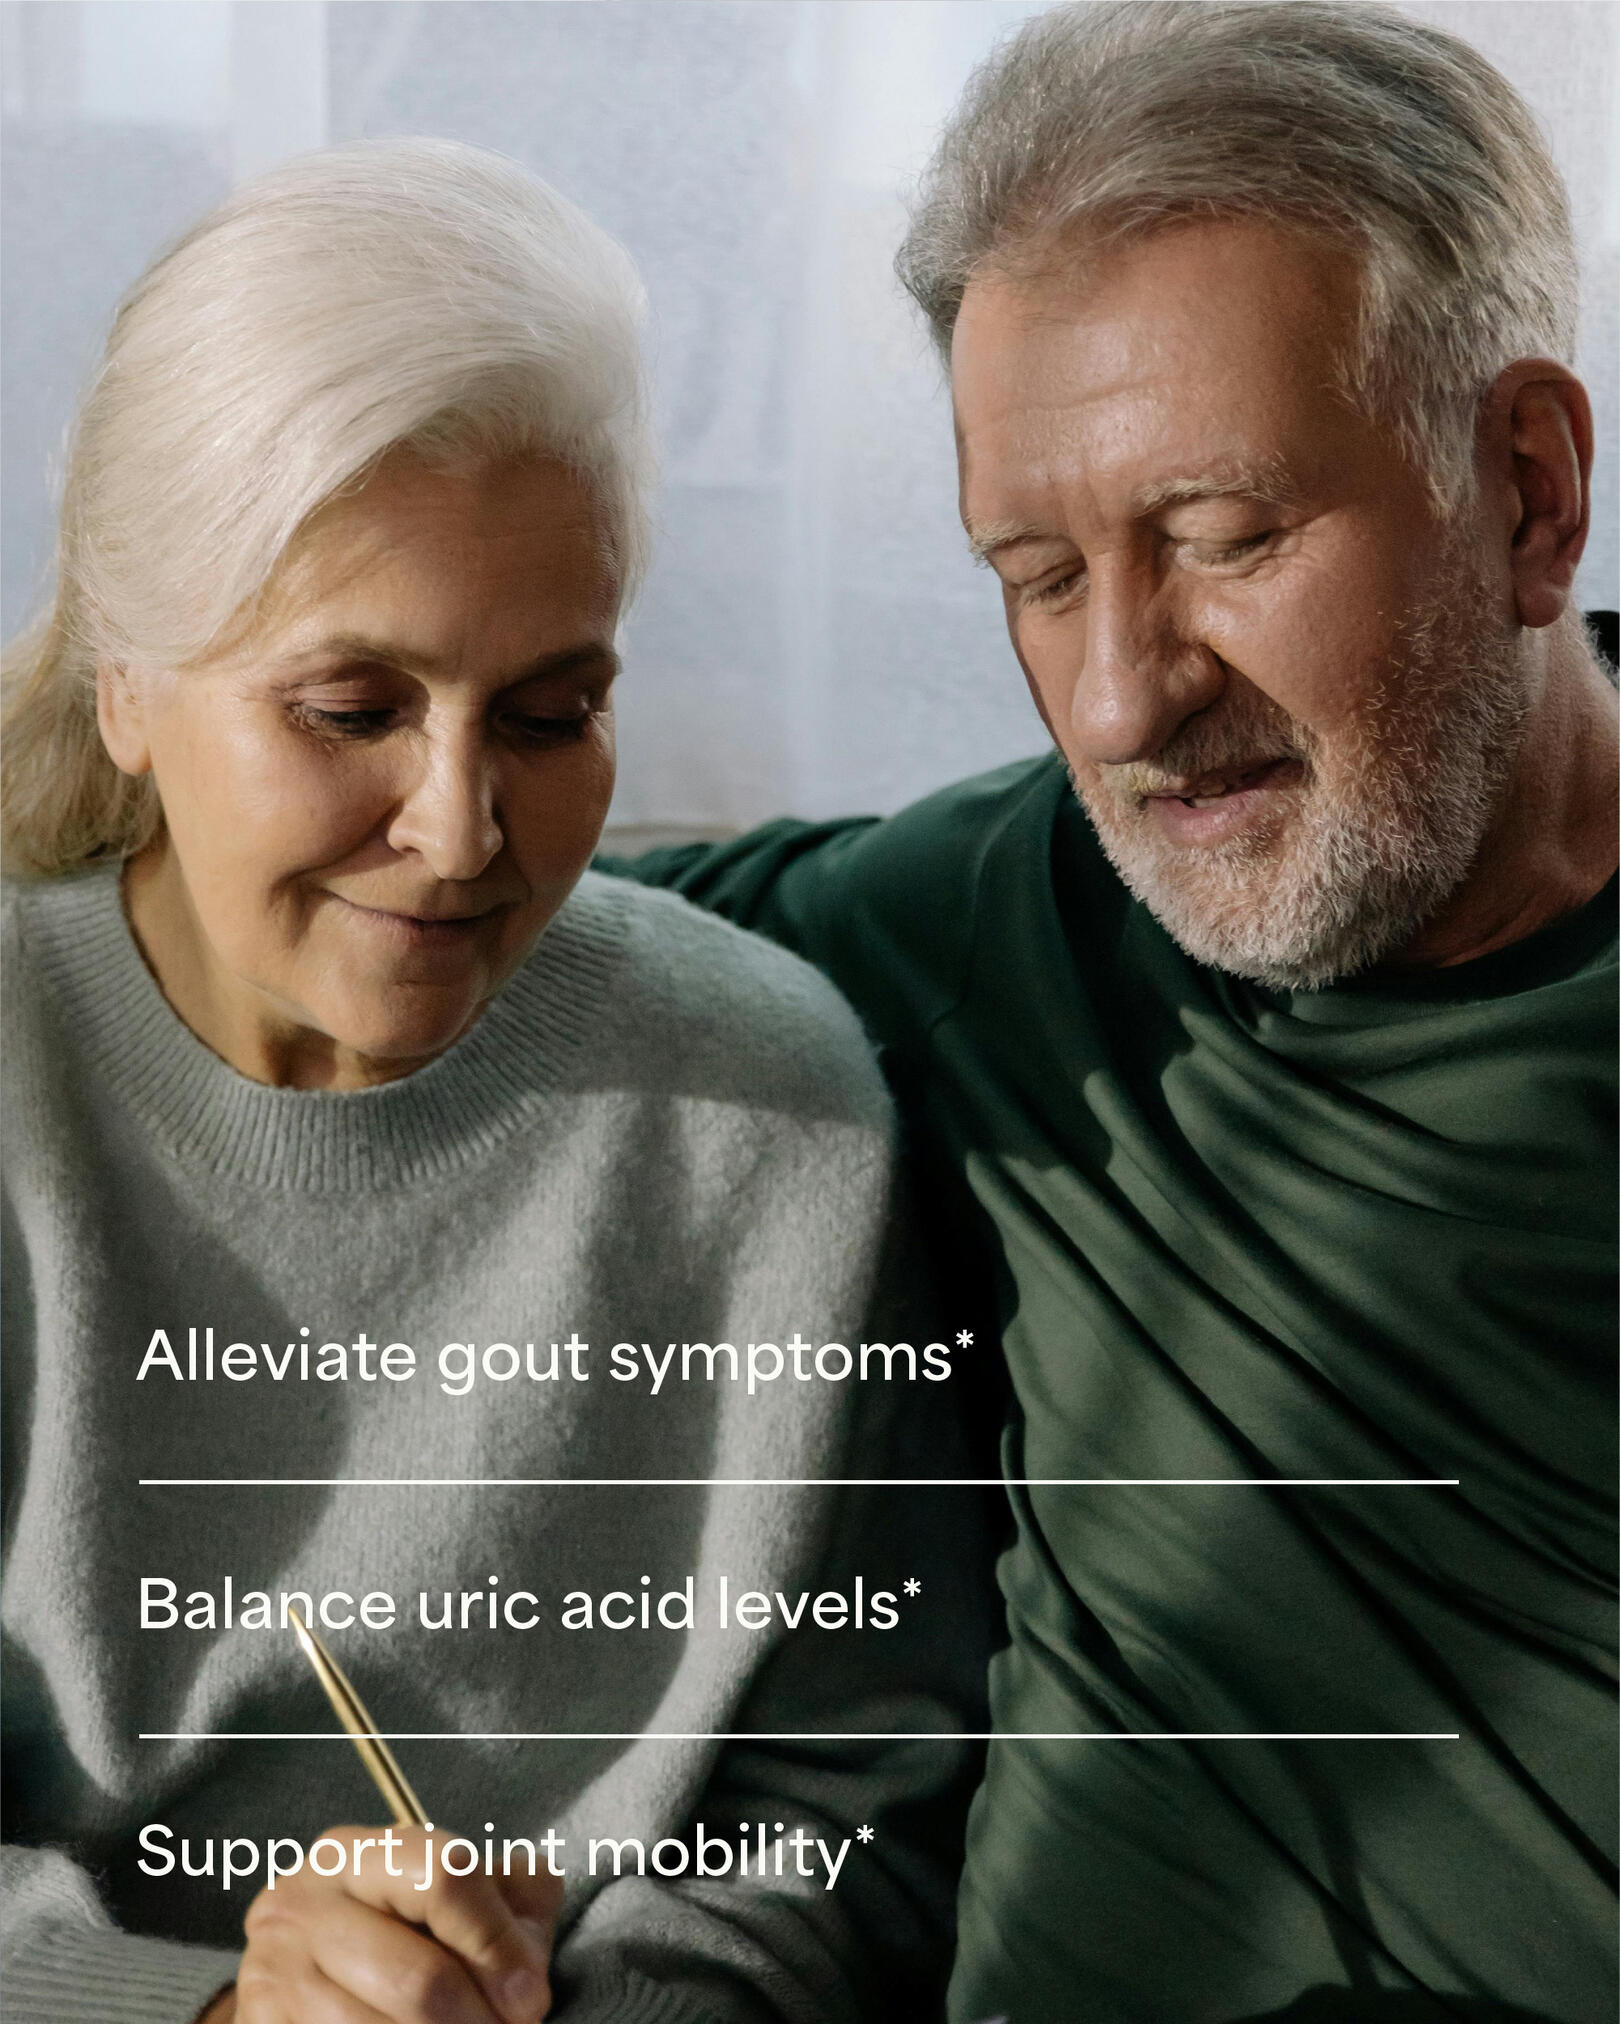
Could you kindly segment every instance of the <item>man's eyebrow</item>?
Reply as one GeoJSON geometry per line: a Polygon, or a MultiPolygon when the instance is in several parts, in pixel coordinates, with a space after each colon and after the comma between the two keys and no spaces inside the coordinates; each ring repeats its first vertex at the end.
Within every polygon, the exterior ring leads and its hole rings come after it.
{"type": "MultiPolygon", "coordinates": [[[[1281,507],[1297,504],[1300,490],[1280,463],[1240,464],[1225,460],[1206,468],[1167,476],[1144,487],[1133,499],[1133,517],[1142,518],[1175,505],[1209,499],[1240,497],[1281,507]]],[[[976,561],[991,561],[998,552],[1028,542],[1065,543],[1068,538],[1061,530],[1010,520],[968,528],[970,550],[976,561]]]]}
{"type": "Polygon", "coordinates": [[[976,561],[988,561],[1000,550],[1029,541],[1061,541],[1067,539],[1062,534],[1040,528],[1028,523],[1007,521],[988,524],[980,528],[968,527],[970,551],[976,561]]]}
{"type": "Polygon", "coordinates": [[[1204,469],[1168,476],[1143,488],[1134,499],[1135,516],[1142,517],[1174,505],[1209,499],[1239,497],[1279,506],[1297,504],[1299,488],[1279,462],[1243,464],[1224,461],[1204,469]]]}
{"type": "MultiPolygon", "coordinates": [[[[279,661],[290,669],[302,663],[321,660],[370,662],[409,674],[430,675],[441,670],[445,663],[441,656],[419,653],[407,646],[362,633],[338,632],[310,642],[294,645],[279,661]]],[[[619,658],[614,649],[602,642],[588,641],[551,652],[514,671],[507,685],[601,668],[614,675],[618,672],[619,658]]]]}

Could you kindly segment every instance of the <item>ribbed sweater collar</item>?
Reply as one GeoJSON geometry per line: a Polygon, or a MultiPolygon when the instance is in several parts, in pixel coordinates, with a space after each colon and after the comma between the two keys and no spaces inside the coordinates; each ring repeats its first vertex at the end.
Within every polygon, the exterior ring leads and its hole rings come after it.
{"type": "Polygon", "coordinates": [[[460,1170],[525,1125],[559,1084],[608,1009],[626,932],[627,894],[615,882],[588,874],[517,973],[464,1038],[430,1064],[399,1081],[358,1092],[315,1092],[269,1087],[244,1078],[201,1043],[172,1011],[146,966],[124,917],[117,872],[111,868],[24,889],[23,910],[28,948],[74,1037],[74,1050],[122,1108],[178,1159],[253,1186],[337,1194],[418,1184],[460,1170]]]}

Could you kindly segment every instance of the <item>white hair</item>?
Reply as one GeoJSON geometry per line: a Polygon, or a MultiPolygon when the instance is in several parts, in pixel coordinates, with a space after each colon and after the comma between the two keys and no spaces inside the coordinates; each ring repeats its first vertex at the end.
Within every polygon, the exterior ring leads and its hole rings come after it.
{"type": "Polygon", "coordinates": [[[325,501],[363,481],[384,454],[405,445],[433,463],[553,456],[573,466],[597,492],[627,590],[644,568],[650,452],[638,340],[644,296],[628,254],[576,207],[504,157],[450,141],[365,142],[302,156],[246,184],[159,258],[124,297],[72,433],[63,497],[54,604],[8,657],[6,840],[11,870],[52,873],[140,848],[160,820],[152,783],[120,775],[99,742],[93,694],[98,660],[183,667],[250,618],[293,537],[325,501]]]}
{"type": "Polygon", "coordinates": [[[1573,360],[1578,283],[1566,194],[1531,114],[1507,81],[1467,43],[1381,6],[1317,0],[1115,0],[1115,4],[1063,7],[1031,21],[976,72],[923,180],[897,267],[946,356],[968,279],[986,263],[1011,269],[1062,257],[1067,244],[1123,242],[1179,220],[1233,217],[1267,218],[1347,246],[1361,265],[1360,326],[1340,389],[1360,411],[1393,427],[1444,509],[1468,493],[1479,400],[1508,362],[1528,355],[1573,360]]]}

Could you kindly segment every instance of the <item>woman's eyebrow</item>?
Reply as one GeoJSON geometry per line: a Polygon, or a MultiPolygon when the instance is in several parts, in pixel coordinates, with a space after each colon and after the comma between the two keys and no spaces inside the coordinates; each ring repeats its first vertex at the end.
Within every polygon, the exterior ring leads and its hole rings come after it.
{"type": "MultiPolygon", "coordinates": [[[[277,667],[288,670],[316,661],[363,661],[400,670],[408,674],[432,675],[443,671],[447,657],[421,653],[403,644],[356,632],[339,632],[291,648],[275,660],[277,667]]],[[[517,686],[524,682],[601,669],[611,679],[620,670],[618,652],[600,641],[585,641],[547,653],[514,671],[505,686],[517,686]]]]}
{"type": "Polygon", "coordinates": [[[611,681],[620,671],[620,657],[614,648],[599,642],[584,642],[579,645],[554,651],[516,673],[507,686],[515,686],[526,681],[579,673],[602,672],[611,681]]]}

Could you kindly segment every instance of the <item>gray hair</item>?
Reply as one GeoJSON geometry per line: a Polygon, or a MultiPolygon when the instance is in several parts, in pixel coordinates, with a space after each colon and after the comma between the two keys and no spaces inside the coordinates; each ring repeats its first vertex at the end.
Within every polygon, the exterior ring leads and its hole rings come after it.
{"type": "Polygon", "coordinates": [[[644,567],[650,454],[638,340],[644,296],[627,253],[578,209],[503,157],[449,141],[362,142],[300,157],[243,186],[152,265],[124,298],[74,427],[65,479],[53,606],[7,656],[5,832],[9,869],[42,875],[129,853],[154,834],[160,815],[151,781],[120,775],[101,745],[94,712],[97,661],[183,667],[249,622],[292,538],[326,500],[361,483],[385,453],[405,445],[435,464],[552,455],[572,465],[596,490],[627,590],[644,567]]]}
{"type": "Polygon", "coordinates": [[[1061,241],[1123,242],[1175,221],[1246,216],[1276,221],[1346,245],[1361,263],[1360,330],[1341,368],[1341,391],[1359,411],[1394,428],[1444,510],[1468,492],[1478,403],[1501,369],[1519,356],[1574,357],[1578,280],[1566,194],[1529,110],[1503,77],[1465,42],[1381,6],[1317,0],[1115,0],[1115,4],[1066,6],[1032,20],[976,72],[923,180],[896,267],[946,357],[968,279],[986,263],[1013,271],[1061,251],[1061,241]]]}

